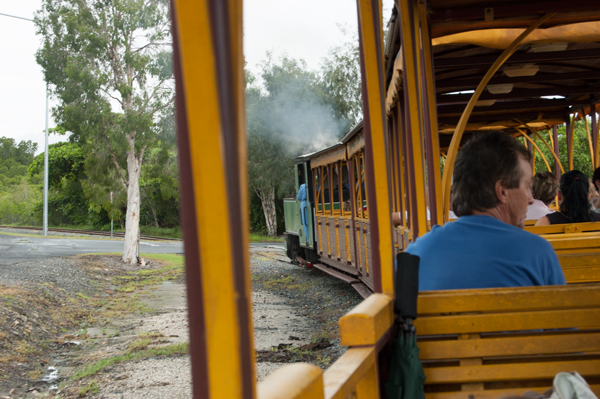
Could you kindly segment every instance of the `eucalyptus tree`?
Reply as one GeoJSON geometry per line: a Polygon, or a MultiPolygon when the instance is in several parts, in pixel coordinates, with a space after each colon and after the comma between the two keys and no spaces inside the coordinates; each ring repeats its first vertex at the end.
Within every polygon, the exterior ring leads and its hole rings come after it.
{"type": "Polygon", "coordinates": [[[171,42],[167,0],[43,0],[42,8],[36,13],[35,20],[38,34],[42,36],[42,45],[35,56],[42,67],[53,97],[59,101],[52,115],[61,127],[72,133],[71,139],[79,142],[86,154],[86,171],[91,183],[98,182],[105,188],[103,195],[113,189],[126,195],[126,227],[124,249],[122,258],[124,262],[135,263],[139,261],[140,177],[146,151],[159,143],[161,129],[158,123],[170,110],[174,95],[174,86],[171,64],[171,42]]]}
{"type": "Polygon", "coordinates": [[[321,66],[322,84],[330,104],[332,104],[337,119],[341,121],[346,121],[346,131],[353,127],[361,121],[363,116],[362,109],[361,78],[359,45],[357,35],[350,32],[348,28],[340,27],[340,29],[346,39],[343,43],[335,45],[330,48],[328,57],[324,58],[321,66]]]}

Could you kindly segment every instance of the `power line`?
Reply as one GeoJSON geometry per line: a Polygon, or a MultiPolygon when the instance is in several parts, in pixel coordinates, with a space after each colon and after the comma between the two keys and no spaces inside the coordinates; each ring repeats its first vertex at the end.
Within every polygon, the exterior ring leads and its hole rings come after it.
{"type": "Polygon", "coordinates": [[[33,22],[33,20],[31,19],[26,18],[12,15],[1,13],[0,14],[0,15],[14,18],[24,20],[33,22]]]}

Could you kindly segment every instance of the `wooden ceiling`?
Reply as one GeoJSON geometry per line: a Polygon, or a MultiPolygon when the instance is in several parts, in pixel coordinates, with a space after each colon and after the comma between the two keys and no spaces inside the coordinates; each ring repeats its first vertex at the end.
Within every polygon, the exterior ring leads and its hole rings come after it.
{"type": "MultiPolygon", "coordinates": [[[[496,39],[488,46],[469,43],[468,32],[475,30],[486,30],[485,34],[491,37],[505,34],[500,29],[513,29],[517,32],[528,27],[546,13],[557,13],[554,17],[542,25],[540,36],[552,31],[551,39],[539,40],[522,45],[493,77],[487,85],[512,84],[512,89],[505,93],[495,94],[486,89],[479,99],[493,105],[475,107],[467,126],[468,131],[497,128],[510,130],[524,124],[533,130],[540,129],[566,121],[571,114],[600,102],[600,1],[579,2],[557,1],[520,1],[430,0],[428,4],[429,10],[429,22],[434,42],[446,43],[433,46],[433,51],[439,135],[451,135],[471,95],[469,91],[474,90],[488,70],[504,50],[496,39]],[[538,68],[536,75],[509,77],[505,71],[506,66],[515,67],[530,64],[538,68]],[[540,51],[540,43],[565,42],[551,51],[540,51]]],[[[400,30],[395,9],[389,31],[386,52],[387,63],[386,74],[388,84],[396,84],[399,89],[398,95],[402,95],[401,78],[393,83],[394,62],[401,46],[400,30]]],[[[472,42],[482,43],[474,34],[472,42]]]]}

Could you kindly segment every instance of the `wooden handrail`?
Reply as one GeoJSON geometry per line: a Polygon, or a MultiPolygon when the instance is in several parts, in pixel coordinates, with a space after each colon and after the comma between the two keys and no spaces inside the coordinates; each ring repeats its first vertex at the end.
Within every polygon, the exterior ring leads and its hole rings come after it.
{"type": "Polygon", "coordinates": [[[340,345],[347,346],[375,345],[379,340],[388,330],[392,325],[394,321],[393,306],[393,298],[384,294],[373,294],[345,315],[339,320],[340,340],[340,345]]]}
{"type": "Polygon", "coordinates": [[[363,387],[368,391],[361,397],[370,398],[377,398],[378,386],[378,382],[376,376],[376,353],[374,347],[367,347],[363,348],[351,348],[324,372],[325,399],[344,399],[349,397],[354,392],[363,387]]]}
{"type": "Polygon", "coordinates": [[[257,399],[279,399],[283,398],[290,399],[324,399],[324,394],[323,371],[317,366],[304,363],[294,363],[283,367],[273,372],[264,380],[257,385],[257,399]]]}

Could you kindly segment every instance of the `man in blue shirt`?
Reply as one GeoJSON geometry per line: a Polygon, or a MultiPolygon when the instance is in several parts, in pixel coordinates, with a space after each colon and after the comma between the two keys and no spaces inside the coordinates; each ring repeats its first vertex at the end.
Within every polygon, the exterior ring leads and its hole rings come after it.
{"type": "Polygon", "coordinates": [[[408,246],[406,252],[420,257],[419,291],[567,284],[553,248],[545,239],[523,230],[527,207],[534,201],[531,193],[532,175],[529,152],[513,138],[500,132],[478,134],[458,152],[454,173],[452,204],[458,220],[441,226],[434,226],[431,231],[408,246]]]}

